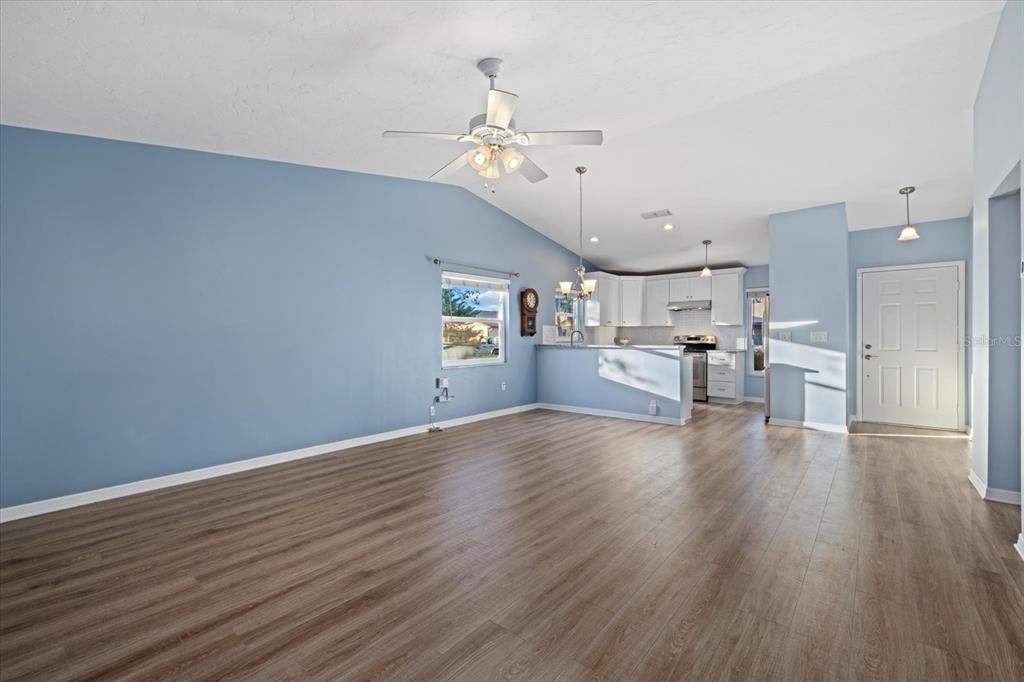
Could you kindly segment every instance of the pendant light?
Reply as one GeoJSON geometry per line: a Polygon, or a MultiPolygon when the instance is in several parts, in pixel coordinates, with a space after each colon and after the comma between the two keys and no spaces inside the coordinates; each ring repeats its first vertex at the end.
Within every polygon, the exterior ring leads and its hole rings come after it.
{"type": "Polygon", "coordinates": [[[898,192],[906,197],[906,224],[901,231],[897,241],[909,241],[921,238],[916,229],[910,222],[909,201],[909,195],[917,189],[913,186],[907,186],[900,189],[898,192]]]}
{"type": "Polygon", "coordinates": [[[700,274],[700,277],[711,277],[712,273],[708,265],[708,248],[712,242],[709,240],[702,240],[705,247],[705,265],[700,274]]]}
{"type": "Polygon", "coordinates": [[[582,253],[583,249],[583,202],[582,177],[587,171],[587,167],[579,166],[574,169],[579,177],[579,263],[575,270],[576,277],[575,281],[563,281],[559,283],[558,293],[572,300],[586,300],[593,294],[596,288],[596,279],[585,279],[586,272],[583,263],[582,253]]]}

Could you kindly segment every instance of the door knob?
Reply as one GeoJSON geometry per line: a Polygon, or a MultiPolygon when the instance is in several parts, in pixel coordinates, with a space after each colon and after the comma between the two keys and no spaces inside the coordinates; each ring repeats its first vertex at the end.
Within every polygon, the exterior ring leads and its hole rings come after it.
{"type": "Polygon", "coordinates": [[[869,360],[873,358],[874,357],[870,354],[867,354],[863,357],[867,360],[869,360]]]}
{"type": "Polygon", "coordinates": [[[870,350],[872,347],[872,345],[870,344],[865,344],[865,348],[870,350]]]}

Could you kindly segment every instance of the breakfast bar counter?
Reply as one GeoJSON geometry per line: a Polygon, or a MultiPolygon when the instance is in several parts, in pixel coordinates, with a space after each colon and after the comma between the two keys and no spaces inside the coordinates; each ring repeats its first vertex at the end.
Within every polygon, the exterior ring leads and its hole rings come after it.
{"type": "Polygon", "coordinates": [[[683,353],[680,346],[623,346],[558,344],[537,346],[538,400],[542,408],[677,425],[684,425],[692,416],[693,358],[683,353]]]}

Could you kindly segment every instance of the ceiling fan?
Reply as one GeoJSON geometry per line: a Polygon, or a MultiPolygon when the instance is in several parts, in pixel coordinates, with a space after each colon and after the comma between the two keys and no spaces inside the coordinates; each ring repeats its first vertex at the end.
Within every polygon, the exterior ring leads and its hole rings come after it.
{"type": "Polygon", "coordinates": [[[601,145],[603,140],[602,130],[517,132],[512,116],[519,98],[516,94],[496,89],[495,82],[500,73],[503,62],[498,58],[491,57],[478,62],[477,67],[490,81],[486,112],[473,117],[470,121],[468,134],[401,131],[384,131],[383,137],[407,137],[446,140],[473,144],[474,148],[460,155],[431,175],[429,179],[442,179],[468,165],[487,180],[500,178],[499,162],[507,175],[519,171],[530,182],[535,183],[548,178],[547,174],[517,148],[536,145],[601,145]]]}

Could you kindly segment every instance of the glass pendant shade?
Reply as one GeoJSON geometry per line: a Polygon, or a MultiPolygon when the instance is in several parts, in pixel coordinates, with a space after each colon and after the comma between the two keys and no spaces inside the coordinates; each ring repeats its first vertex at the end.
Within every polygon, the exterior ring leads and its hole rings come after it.
{"type": "Polygon", "coordinates": [[[711,277],[712,273],[708,266],[705,266],[702,270],[700,274],[700,277],[711,277]]]}
{"type": "Polygon", "coordinates": [[[585,279],[583,282],[583,289],[588,295],[593,294],[596,289],[597,280],[591,279],[585,279]]]}
{"type": "Polygon", "coordinates": [[[559,291],[564,295],[568,296],[572,289],[572,281],[560,281],[559,284],[559,291]]]}
{"type": "Polygon", "coordinates": [[[477,174],[487,179],[498,179],[500,176],[497,159],[492,158],[486,167],[477,174]]]}
{"type": "Polygon", "coordinates": [[[919,239],[920,237],[915,227],[911,225],[906,225],[902,230],[898,238],[898,241],[909,241],[919,239]]]}
{"type": "Polygon", "coordinates": [[[522,165],[524,157],[520,152],[511,147],[505,147],[500,153],[500,157],[506,173],[510,174],[516,172],[522,165]]]}
{"type": "Polygon", "coordinates": [[[475,171],[482,172],[490,165],[491,156],[490,149],[485,146],[480,146],[467,152],[466,156],[467,162],[475,171]]]}

